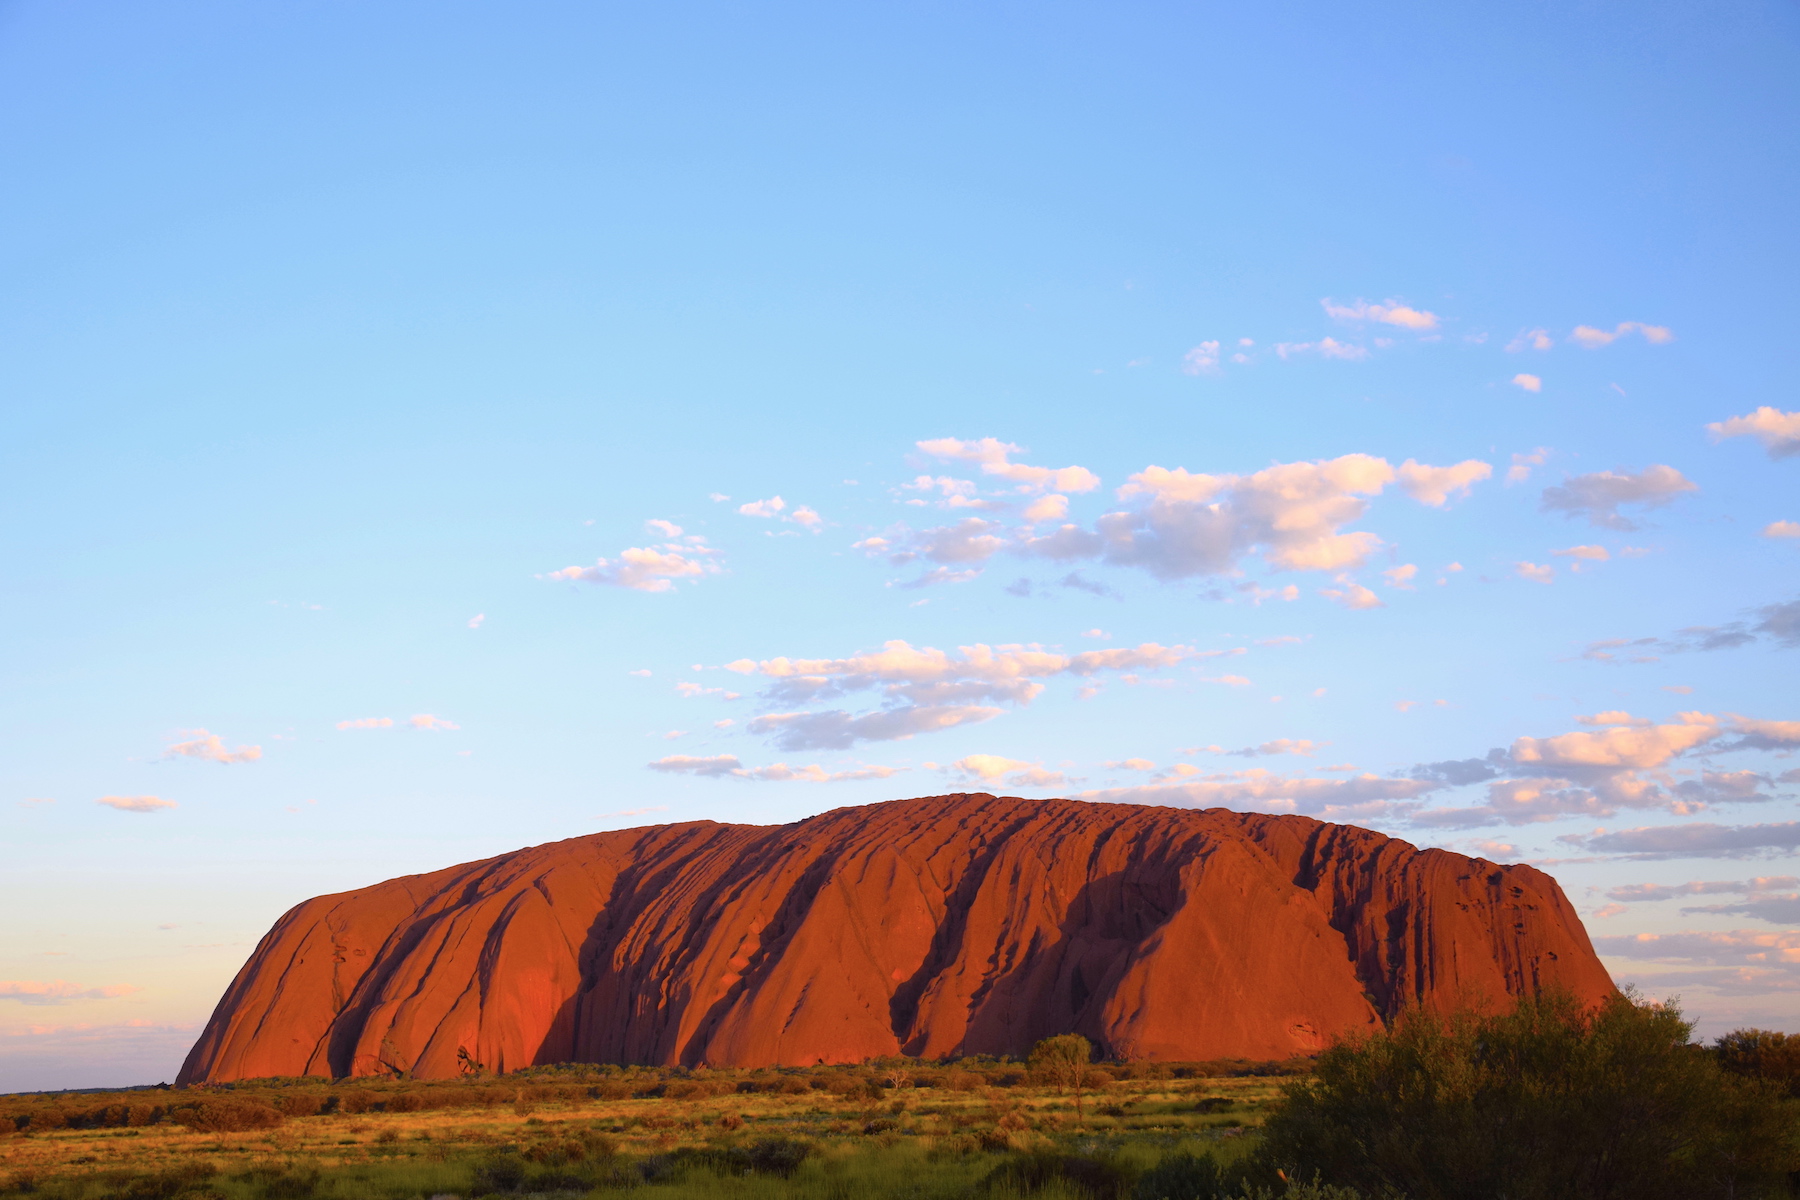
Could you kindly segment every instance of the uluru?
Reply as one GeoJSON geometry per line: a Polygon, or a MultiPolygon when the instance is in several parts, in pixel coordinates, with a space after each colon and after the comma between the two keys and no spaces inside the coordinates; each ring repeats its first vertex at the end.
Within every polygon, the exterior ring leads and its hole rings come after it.
{"type": "Polygon", "coordinates": [[[1501,865],[1310,817],[960,794],[843,808],[777,827],[691,822],[592,834],[303,902],[278,920],[231,984],[179,1074],[183,1084],[275,1076],[458,1075],[470,1061],[497,1071],[560,1062],[735,1066],[853,1062],[889,1055],[1021,1054],[1042,1037],[1078,1031],[1109,1057],[1161,1060],[1274,1059],[1314,1052],[1339,1035],[1377,1029],[1411,1006],[1442,1008],[1563,988],[1594,1002],[1615,989],[1557,882],[1529,865],[1501,865]]]}

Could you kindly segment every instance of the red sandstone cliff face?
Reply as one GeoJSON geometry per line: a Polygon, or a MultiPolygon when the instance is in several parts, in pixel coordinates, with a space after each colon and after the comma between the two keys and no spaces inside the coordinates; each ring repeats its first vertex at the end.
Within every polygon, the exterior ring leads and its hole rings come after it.
{"type": "Polygon", "coordinates": [[[1553,982],[1593,1001],[1614,989],[1556,881],[1528,866],[1503,866],[1303,817],[956,795],[841,809],[778,828],[691,823],[589,835],[302,903],[277,922],[227,991],[178,1078],[184,1083],[299,1074],[340,1077],[406,1069],[423,1078],[456,1075],[460,1048],[495,1070],[566,1061],[747,1065],[856,1061],[880,1055],[1019,1054],[1045,1035],[1080,1031],[1113,1056],[1174,1060],[1283,1057],[1314,1050],[1338,1034],[1373,1028],[1408,1005],[1448,1006],[1533,992],[1553,982]]]}

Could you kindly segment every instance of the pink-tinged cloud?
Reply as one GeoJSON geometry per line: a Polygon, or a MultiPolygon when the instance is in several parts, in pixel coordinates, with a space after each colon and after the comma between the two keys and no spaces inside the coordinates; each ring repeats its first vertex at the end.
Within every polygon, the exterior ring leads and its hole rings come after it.
{"type": "Polygon", "coordinates": [[[182,731],[191,739],[170,745],[164,751],[163,758],[188,757],[227,765],[252,762],[261,758],[262,752],[259,746],[240,746],[235,750],[228,750],[219,736],[202,729],[182,731]]]}
{"type": "Polygon", "coordinates": [[[95,803],[121,811],[139,813],[149,813],[177,808],[178,803],[153,796],[128,796],[108,795],[97,799],[95,803]]]}
{"type": "Polygon", "coordinates": [[[1390,299],[1383,304],[1373,304],[1360,299],[1349,305],[1338,305],[1329,299],[1320,301],[1327,315],[1335,319],[1350,321],[1371,321],[1416,331],[1435,329],[1440,323],[1436,314],[1410,307],[1397,300],[1390,299]]]}
{"type": "Polygon", "coordinates": [[[1705,426],[1714,441],[1744,436],[1755,437],[1766,449],[1771,458],[1778,459],[1800,454],[1800,412],[1783,412],[1771,406],[1762,406],[1743,416],[1732,417],[1724,421],[1705,426]]]}
{"type": "Polygon", "coordinates": [[[342,731],[357,730],[382,729],[392,728],[395,723],[392,718],[384,717],[366,717],[337,722],[336,728],[342,731]]]}
{"type": "Polygon", "coordinates": [[[0,1000],[12,1000],[24,1004],[38,1006],[60,1005],[79,1000],[108,999],[127,995],[143,990],[135,985],[119,985],[85,988],[78,984],[59,979],[47,981],[0,981],[0,1000]]]}

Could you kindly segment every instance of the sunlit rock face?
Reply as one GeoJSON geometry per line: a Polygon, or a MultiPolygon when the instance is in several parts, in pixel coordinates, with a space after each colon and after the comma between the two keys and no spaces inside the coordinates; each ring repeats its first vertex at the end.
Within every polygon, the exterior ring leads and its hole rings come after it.
{"type": "Polygon", "coordinates": [[[585,836],[301,903],[275,924],[232,984],[181,1071],[182,1083],[283,1075],[356,1076],[404,1070],[425,1078],[458,1075],[460,1051],[493,1070],[567,1061],[734,1066],[859,1061],[881,1055],[1020,1054],[1042,1036],[1079,1031],[1110,1056],[1161,1060],[1274,1059],[1314,1051],[1337,1035],[1373,1029],[1410,1006],[1451,1007],[1564,987],[1593,1002],[1614,989],[1556,881],[1527,865],[1503,866],[1312,818],[973,795],[939,796],[842,809],[780,827],[679,823],[585,836]]]}

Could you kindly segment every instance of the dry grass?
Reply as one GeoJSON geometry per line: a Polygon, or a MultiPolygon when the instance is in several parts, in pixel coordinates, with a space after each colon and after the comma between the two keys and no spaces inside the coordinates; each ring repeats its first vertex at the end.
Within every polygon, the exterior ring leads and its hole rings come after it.
{"type": "Polygon", "coordinates": [[[1086,1121],[1078,1121],[1071,1098],[1026,1079],[1016,1066],[981,1069],[821,1069],[810,1072],[593,1072],[585,1083],[566,1070],[464,1084],[350,1083],[327,1088],[316,1081],[273,1081],[230,1088],[232,1101],[259,1100],[298,1110],[330,1103],[366,1111],[285,1117],[275,1129],[207,1133],[163,1119],[134,1127],[6,1131],[5,1113],[88,1112],[107,1104],[178,1105],[220,1095],[220,1089],[0,1101],[0,1185],[62,1196],[148,1195],[156,1188],[133,1180],[188,1171],[190,1184],[162,1188],[167,1195],[248,1197],[312,1194],[300,1175],[322,1172],[321,1196],[469,1194],[473,1167],[495,1158],[517,1159],[536,1172],[581,1166],[592,1182],[597,1163],[632,1164],[684,1149],[717,1151],[778,1137],[808,1144],[825,1167],[860,1154],[912,1155],[911,1162],[938,1164],[965,1189],[995,1152],[1080,1143],[1136,1148],[1149,1161],[1175,1145],[1228,1144],[1259,1122],[1281,1081],[1273,1077],[1143,1078],[1108,1082],[1089,1097],[1086,1121]],[[378,1111],[395,1096],[421,1096],[422,1111],[378,1111]]]}

